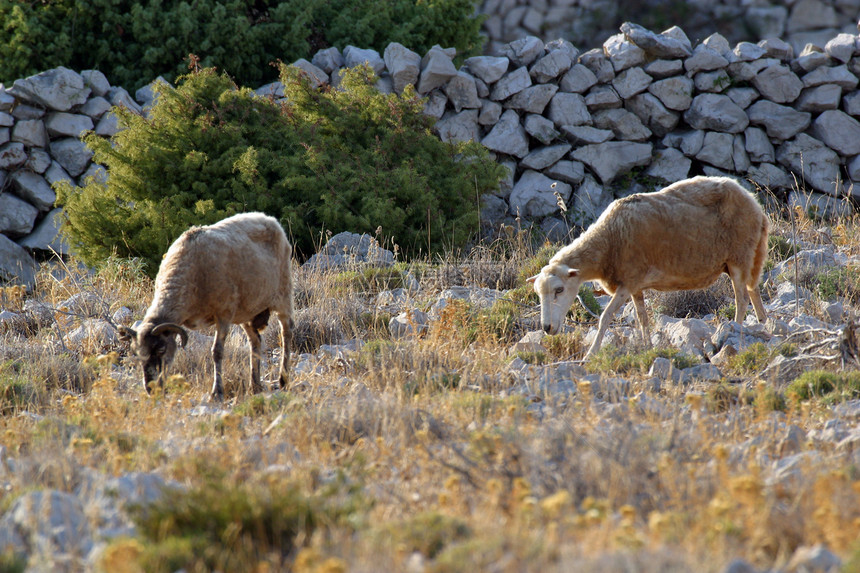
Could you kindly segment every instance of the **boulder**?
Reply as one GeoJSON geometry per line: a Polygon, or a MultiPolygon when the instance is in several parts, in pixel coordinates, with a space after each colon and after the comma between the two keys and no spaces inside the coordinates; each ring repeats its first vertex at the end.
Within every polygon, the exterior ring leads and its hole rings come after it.
{"type": "Polygon", "coordinates": [[[522,158],[528,154],[529,148],[527,136],[523,127],[520,123],[518,114],[513,110],[507,110],[502,115],[498,122],[481,142],[484,146],[493,151],[522,158]]]}
{"type": "MultiPolygon", "coordinates": [[[[0,280],[9,283],[23,285],[32,291],[35,287],[35,278],[37,266],[32,257],[25,249],[4,235],[0,233],[0,280]]],[[[1,210],[0,212],[0,219],[4,218],[1,210]]],[[[2,201],[0,201],[0,207],[2,207],[2,201]]]]}
{"type": "Polygon", "coordinates": [[[611,183],[618,175],[625,173],[634,167],[649,165],[651,158],[653,146],[649,143],[639,143],[624,141],[610,141],[601,144],[587,145],[572,151],[572,157],[590,167],[597,175],[603,184],[611,183]]]}
{"type": "Polygon", "coordinates": [[[74,107],[85,103],[91,92],[90,88],[86,86],[83,77],[79,74],[63,66],[23,79],[16,80],[11,88],[7,90],[9,94],[25,102],[58,111],[67,111],[74,107]]]}
{"type": "Polygon", "coordinates": [[[512,215],[529,219],[543,217],[560,211],[556,194],[557,192],[566,203],[570,198],[572,188],[569,184],[553,180],[541,173],[531,170],[526,170],[514,186],[509,199],[510,211],[512,215]]]}
{"type": "Polygon", "coordinates": [[[420,55],[415,52],[396,42],[391,42],[386,48],[383,54],[384,62],[393,81],[393,88],[396,93],[402,93],[404,88],[409,84],[416,85],[420,74],[421,59],[420,55]]]}

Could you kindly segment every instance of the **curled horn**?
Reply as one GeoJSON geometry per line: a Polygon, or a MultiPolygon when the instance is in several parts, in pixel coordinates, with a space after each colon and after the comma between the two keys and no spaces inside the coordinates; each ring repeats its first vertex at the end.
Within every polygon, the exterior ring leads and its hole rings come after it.
{"type": "Polygon", "coordinates": [[[187,343],[188,337],[186,330],[179,325],[174,323],[163,323],[152,329],[151,334],[158,336],[162,335],[177,334],[180,336],[180,346],[184,347],[187,343]]]}
{"type": "Polygon", "coordinates": [[[529,283],[534,283],[537,278],[538,278],[539,274],[537,274],[533,276],[526,279],[526,282],[529,283]]]}

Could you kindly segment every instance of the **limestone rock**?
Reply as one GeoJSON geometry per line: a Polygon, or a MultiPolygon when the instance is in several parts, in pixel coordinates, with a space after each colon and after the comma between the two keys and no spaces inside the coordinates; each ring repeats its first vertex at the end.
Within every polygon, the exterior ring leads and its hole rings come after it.
{"type": "Polygon", "coordinates": [[[90,88],[85,85],[83,77],[79,74],[65,67],[60,67],[23,79],[16,80],[8,91],[9,94],[30,104],[34,104],[58,111],[67,111],[76,106],[85,103],[91,92],[90,88]]]}

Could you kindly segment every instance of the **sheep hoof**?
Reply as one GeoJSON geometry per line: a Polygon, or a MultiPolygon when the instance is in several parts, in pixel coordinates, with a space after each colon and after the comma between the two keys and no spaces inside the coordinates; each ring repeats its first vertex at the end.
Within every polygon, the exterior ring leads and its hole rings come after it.
{"type": "Polygon", "coordinates": [[[209,399],[210,402],[215,402],[219,403],[223,402],[224,397],[223,395],[223,391],[214,391],[210,394],[209,399]]]}

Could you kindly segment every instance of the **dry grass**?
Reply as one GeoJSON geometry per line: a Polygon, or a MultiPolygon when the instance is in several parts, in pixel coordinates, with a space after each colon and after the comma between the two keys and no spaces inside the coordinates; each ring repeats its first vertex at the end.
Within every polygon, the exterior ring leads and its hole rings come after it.
{"type": "MultiPolygon", "coordinates": [[[[509,371],[508,349],[519,332],[476,307],[451,305],[459,314],[444,317],[424,337],[395,341],[387,336],[387,314],[373,303],[380,286],[330,273],[298,274],[298,348],[300,368],[290,392],[235,398],[235,387],[247,375],[245,340],[239,333],[230,337],[223,367],[228,403],[201,413],[211,374],[208,340],[202,332],[177,356],[168,394],[147,398],[126,347],[68,346],[63,337],[85,317],[109,315],[124,306],[138,319],[150,298],[152,285],[131,267],[117,262],[96,275],[68,267],[39,273],[38,290],[15,308],[36,300],[53,309],[54,322],[26,330],[7,329],[0,344],[0,382],[4,411],[0,424],[6,453],[19,463],[0,495],[0,507],[8,508],[18,495],[35,487],[75,491],[88,467],[112,476],[134,471],[155,472],[188,486],[187,495],[158,510],[164,522],[141,521],[140,539],[116,541],[104,555],[104,566],[113,570],[145,570],[322,571],[720,571],[736,557],[762,569],[782,567],[798,546],[823,543],[846,559],[860,550],[860,475],[850,453],[804,441],[787,450],[786,433],[792,425],[806,432],[821,429],[833,417],[830,405],[819,399],[788,403],[784,412],[774,411],[773,391],[754,377],[711,387],[667,387],[656,393],[640,369],[602,373],[602,380],[622,375],[630,384],[619,400],[597,400],[593,383],[579,380],[576,394],[539,397],[517,391],[520,383],[509,371]],[[804,450],[817,452],[792,481],[769,482],[773,461],[804,450]],[[358,352],[318,353],[321,346],[357,338],[366,343],[358,352]],[[79,292],[90,295],[91,305],[69,310],[57,306],[79,292]]],[[[423,286],[412,298],[415,307],[428,310],[439,290],[459,281],[482,286],[517,287],[514,271],[532,265],[533,252],[519,238],[479,248],[459,263],[455,259],[403,266],[423,286]]],[[[551,341],[551,361],[582,352],[580,329],[551,341]]],[[[831,232],[834,242],[856,248],[856,222],[844,221],[831,232]]],[[[821,234],[806,220],[798,232],[813,239],[821,234]]],[[[515,303],[523,317],[534,312],[527,297],[515,303]]],[[[269,348],[277,347],[275,323],[265,337],[269,348]]]]}

